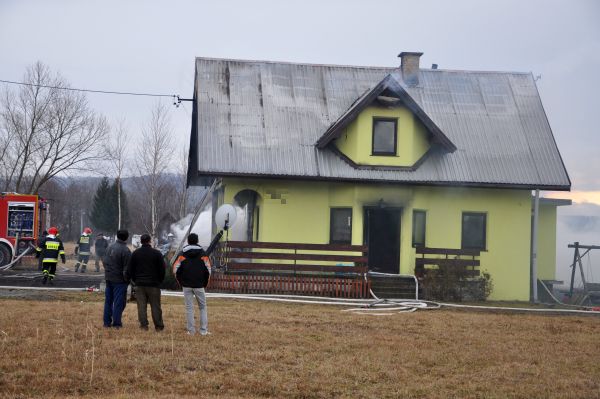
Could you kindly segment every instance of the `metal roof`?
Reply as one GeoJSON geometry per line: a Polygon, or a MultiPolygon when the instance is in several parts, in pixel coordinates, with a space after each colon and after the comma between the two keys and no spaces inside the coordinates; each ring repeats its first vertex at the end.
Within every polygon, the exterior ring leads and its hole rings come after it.
{"type": "Polygon", "coordinates": [[[329,180],[352,180],[396,183],[489,186],[500,186],[562,190],[570,190],[570,181],[562,161],[532,76],[527,73],[454,71],[420,69],[418,87],[409,87],[403,82],[398,70],[394,68],[339,66],[196,58],[195,98],[190,151],[190,184],[197,184],[203,176],[261,176],[329,180]],[[315,145],[321,136],[367,91],[375,87],[390,73],[457,149],[453,152],[434,151],[414,170],[356,169],[328,147],[320,149],[315,145]]]}

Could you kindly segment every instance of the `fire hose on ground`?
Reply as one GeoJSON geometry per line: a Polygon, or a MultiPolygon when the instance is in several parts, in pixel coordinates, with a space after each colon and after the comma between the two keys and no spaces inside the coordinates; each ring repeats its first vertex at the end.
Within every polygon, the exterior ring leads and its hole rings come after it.
{"type": "MultiPolygon", "coordinates": [[[[329,298],[325,297],[293,295],[259,294],[206,293],[206,298],[214,299],[252,300],[281,303],[335,306],[346,307],[340,311],[355,314],[378,316],[388,316],[400,313],[407,313],[419,310],[429,310],[445,308],[491,311],[550,314],[592,315],[600,317],[600,312],[593,309],[582,310],[575,309],[532,308],[516,307],[473,305],[449,303],[412,299],[385,299],[379,298],[371,291],[372,299],[329,298]]],[[[0,289],[13,290],[56,291],[79,291],[98,292],[97,288],[26,287],[9,286],[0,286],[0,289]]],[[[179,291],[162,290],[162,296],[182,297],[183,293],[179,291]]]]}
{"type": "Polygon", "coordinates": [[[21,254],[12,261],[6,265],[0,267],[0,271],[4,271],[9,270],[13,266],[24,256],[29,253],[32,249],[32,247],[30,246],[21,254]]]}
{"type": "MultiPolygon", "coordinates": [[[[431,301],[404,299],[359,299],[331,298],[291,295],[245,294],[207,293],[207,298],[214,299],[255,300],[284,303],[342,306],[349,308],[341,311],[346,312],[378,316],[412,312],[419,310],[428,310],[444,308],[496,311],[547,314],[572,314],[600,316],[600,312],[591,310],[562,309],[530,308],[472,305],[445,303],[431,301]]],[[[98,292],[98,289],[88,288],[35,287],[0,286],[0,289],[11,290],[56,291],[79,291],[98,292]]],[[[163,290],[162,296],[183,297],[183,292],[163,290]]]]}

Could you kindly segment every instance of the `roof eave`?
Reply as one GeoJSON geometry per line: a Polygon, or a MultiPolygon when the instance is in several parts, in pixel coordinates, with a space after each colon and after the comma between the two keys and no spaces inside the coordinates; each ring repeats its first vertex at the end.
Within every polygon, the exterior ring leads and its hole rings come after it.
{"type": "Polygon", "coordinates": [[[336,177],[297,175],[283,175],[252,173],[226,172],[208,171],[200,172],[200,170],[194,180],[197,181],[206,181],[211,178],[220,177],[256,178],[261,179],[288,180],[311,181],[329,181],[374,184],[389,184],[419,186],[463,187],[478,188],[491,188],[512,189],[533,190],[538,189],[542,191],[570,191],[570,185],[551,184],[547,185],[534,184],[530,183],[511,183],[489,182],[471,182],[449,181],[411,181],[393,180],[336,177]]]}

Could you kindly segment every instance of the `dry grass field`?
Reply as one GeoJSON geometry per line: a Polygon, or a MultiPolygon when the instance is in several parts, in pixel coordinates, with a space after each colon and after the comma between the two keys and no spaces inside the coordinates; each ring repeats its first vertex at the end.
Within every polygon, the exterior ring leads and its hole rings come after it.
{"type": "Polygon", "coordinates": [[[278,304],[215,299],[209,301],[210,337],[186,336],[182,298],[165,298],[163,307],[166,329],[161,333],[140,331],[137,327],[135,304],[127,304],[123,330],[102,329],[102,295],[93,293],[71,294],[43,293],[35,299],[0,298],[0,397],[183,397],[354,398],[600,398],[600,317],[588,317],[506,314],[436,310],[380,317],[343,313],[336,307],[278,304]]]}

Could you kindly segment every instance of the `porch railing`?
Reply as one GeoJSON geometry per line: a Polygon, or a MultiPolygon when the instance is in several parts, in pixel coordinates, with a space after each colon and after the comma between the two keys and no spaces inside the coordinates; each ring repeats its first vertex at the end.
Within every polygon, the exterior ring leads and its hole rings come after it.
{"type": "Polygon", "coordinates": [[[481,251],[474,249],[458,249],[440,248],[416,247],[416,253],[417,257],[415,260],[415,275],[423,278],[427,270],[426,266],[449,267],[459,269],[465,275],[469,277],[476,277],[480,275],[480,271],[478,268],[480,264],[479,256],[481,251]]]}
{"type": "Polygon", "coordinates": [[[267,294],[291,294],[357,298],[368,297],[370,284],[366,277],[368,258],[368,250],[366,246],[358,245],[283,243],[229,241],[221,246],[217,253],[217,262],[224,266],[212,274],[209,289],[216,291],[267,294]]]}

